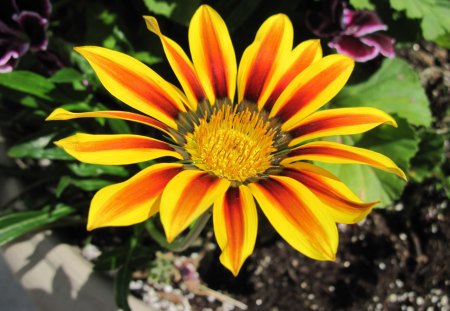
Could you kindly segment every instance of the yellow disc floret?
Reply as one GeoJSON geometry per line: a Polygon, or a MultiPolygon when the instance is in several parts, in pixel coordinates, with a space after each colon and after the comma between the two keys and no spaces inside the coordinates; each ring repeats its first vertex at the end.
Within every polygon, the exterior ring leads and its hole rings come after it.
{"type": "Polygon", "coordinates": [[[271,127],[269,122],[262,117],[258,112],[252,112],[247,108],[241,109],[237,106],[233,108],[231,105],[225,105],[215,110],[212,115],[208,118],[201,119],[192,133],[186,134],[186,143],[184,147],[189,154],[194,164],[199,168],[222,178],[226,178],[231,181],[244,182],[248,179],[259,175],[265,172],[271,165],[271,153],[276,150],[272,143],[276,132],[271,127]]]}

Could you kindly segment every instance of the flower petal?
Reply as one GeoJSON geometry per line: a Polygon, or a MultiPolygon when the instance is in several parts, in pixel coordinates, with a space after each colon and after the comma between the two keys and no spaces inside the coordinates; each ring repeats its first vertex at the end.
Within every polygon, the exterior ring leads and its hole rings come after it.
{"type": "Polygon", "coordinates": [[[189,42],[191,54],[195,68],[205,91],[211,103],[214,103],[215,99],[226,98],[234,99],[236,84],[236,74],[237,70],[235,52],[225,23],[218,13],[213,9],[206,5],[202,5],[195,13],[190,23],[189,30],[189,42]]]}
{"type": "Polygon", "coordinates": [[[264,108],[269,112],[280,95],[293,79],[309,66],[313,63],[322,58],[322,51],[319,40],[308,40],[301,43],[288,55],[286,67],[277,66],[271,80],[266,89],[266,92],[259,98],[258,105],[261,109],[264,108]]]}
{"type": "Polygon", "coordinates": [[[105,118],[120,119],[124,120],[137,122],[143,124],[153,127],[169,135],[168,126],[165,124],[152,118],[139,114],[123,111],[97,111],[76,113],[72,112],[66,110],[61,108],[56,108],[46,119],[46,121],[65,120],[69,120],[79,118],[105,118]]]}
{"type": "Polygon", "coordinates": [[[366,62],[375,58],[379,54],[379,50],[375,46],[366,44],[359,38],[345,35],[341,35],[336,37],[331,41],[327,44],[330,48],[334,48],[338,51],[336,52],[347,55],[351,57],[358,62],[366,62]]]}
{"type": "Polygon", "coordinates": [[[227,190],[230,184],[228,180],[218,178],[202,171],[194,170],[185,170],[173,178],[164,191],[161,200],[160,216],[166,235],[168,241],[172,242],[178,234],[179,234],[210,207],[217,198],[227,190]]]}
{"type": "Polygon", "coordinates": [[[74,135],[55,142],[55,144],[62,148],[68,153],[80,161],[93,164],[112,165],[122,165],[142,162],[161,157],[169,156],[182,159],[182,156],[166,143],[155,139],[144,136],[123,134],[103,135],[95,135],[80,133],[74,135]]]}
{"type": "Polygon", "coordinates": [[[272,117],[276,116],[285,122],[282,126],[282,130],[287,131],[291,129],[301,120],[324,105],[338,93],[345,84],[351,74],[354,64],[351,58],[341,55],[330,55],[314,63],[307,68],[293,80],[286,88],[275,103],[270,115],[272,117]]]}
{"type": "Polygon", "coordinates": [[[153,165],[141,171],[126,181],[103,188],[96,193],[92,200],[89,212],[87,229],[92,230],[96,228],[108,226],[125,226],[135,224],[144,221],[149,218],[158,211],[159,206],[157,203],[163,190],[169,181],[182,170],[182,164],[168,163],[153,165]]]}
{"type": "Polygon", "coordinates": [[[367,215],[378,202],[364,203],[341,181],[335,176],[322,168],[312,164],[301,162],[297,162],[286,166],[283,174],[298,181],[304,185],[310,190],[322,201],[333,218],[335,222],[350,224],[356,223],[364,219],[367,215]]]}
{"type": "Polygon", "coordinates": [[[356,108],[347,108],[329,109],[316,112],[304,119],[294,128],[290,130],[290,135],[295,138],[288,145],[293,146],[303,141],[315,138],[328,136],[357,134],[365,132],[381,124],[386,123],[396,127],[397,125],[394,119],[384,112],[378,109],[367,107],[360,107],[356,108]]]}
{"type": "Polygon", "coordinates": [[[371,34],[363,37],[359,39],[366,45],[375,47],[376,49],[380,51],[383,56],[391,58],[395,56],[394,43],[395,40],[393,38],[383,34],[375,33],[376,34],[371,34]]]}
{"type": "Polygon", "coordinates": [[[252,183],[248,185],[252,193],[258,202],[264,213],[272,225],[283,238],[295,249],[309,257],[319,260],[334,260],[338,244],[338,234],[336,225],[330,215],[326,213],[326,209],[318,198],[302,184],[291,178],[283,176],[273,176],[257,183],[252,183]]]}
{"type": "Polygon", "coordinates": [[[149,16],[144,16],[145,21],[148,29],[157,35],[160,39],[168,60],[182,87],[188,99],[191,110],[195,111],[197,107],[197,103],[207,98],[206,96],[193,65],[189,58],[180,46],[176,42],[165,36],[161,32],[156,18],[149,16]]]}
{"type": "Polygon", "coordinates": [[[289,153],[288,158],[284,159],[281,164],[286,164],[301,160],[307,160],[331,163],[343,163],[364,164],[395,174],[405,180],[406,180],[406,175],[391,159],[379,153],[367,149],[350,146],[334,142],[322,141],[318,141],[305,144],[297,148],[289,153]]]}
{"type": "Polygon", "coordinates": [[[286,15],[282,14],[277,14],[267,19],[258,30],[254,41],[244,52],[240,62],[238,76],[238,103],[245,99],[256,103],[261,96],[263,96],[266,87],[273,77],[274,70],[278,67],[284,68],[292,49],[293,39],[293,30],[292,23],[286,15]]]}
{"type": "Polygon", "coordinates": [[[92,66],[103,85],[110,93],[128,105],[176,129],[176,121],[177,116],[180,111],[185,111],[183,100],[180,96],[180,91],[174,86],[166,81],[145,65],[139,61],[125,54],[104,48],[92,46],[78,47],[74,49],[84,56],[92,66]]]}
{"type": "Polygon", "coordinates": [[[258,220],[257,215],[256,206],[251,193],[245,185],[238,187],[230,187],[227,192],[222,195],[215,201],[213,211],[213,218],[215,235],[219,246],[222,251],[220,258],[221,263],[236,276],[247,257],[252,254],[256,240],[258,220]]]}
{"type": "Polygon", "coordinates": [[[364,35],[382,30],[387,30],[387,25],[383,24],[375,11],[359,10],[355,11],[345,8],[343,14],[343,21],[346,34],[353,35],[359,37],[364,36],[364,35]]]}

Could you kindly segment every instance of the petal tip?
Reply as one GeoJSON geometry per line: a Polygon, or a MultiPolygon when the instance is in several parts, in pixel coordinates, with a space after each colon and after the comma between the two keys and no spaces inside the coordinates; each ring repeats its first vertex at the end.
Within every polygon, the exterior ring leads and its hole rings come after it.
{"type": "Polygon", "coordinates": [[[143,16],[145,22],[148,29],[149,30],[159,36],[161,35],[161,31],[160,30],[159,25],[156,18],[152,16],[143,16]]]}

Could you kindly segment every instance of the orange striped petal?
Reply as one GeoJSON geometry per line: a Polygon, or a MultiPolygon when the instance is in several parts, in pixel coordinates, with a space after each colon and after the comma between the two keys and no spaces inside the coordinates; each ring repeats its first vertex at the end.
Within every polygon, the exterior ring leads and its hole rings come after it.
{"type": "Polygon", "coordinates": [[[392,173],[406,180],[406,176],[402,170],[389,158],[379,153],[367,149],[350,146],[334,142],[320,141],[308,143],[297,148],[289,153],[288,157],[281,162],[282,165],[294,162],[300,160],[307,160],[331,163],[364,164],[392,173]]]}
{"type": "Polygon", "coordinates": [[[276,68],[273,77],[268,85],[265,93],[258,99],[258,106],[267,110],[270,111],[276,101],[292,80],[304,70],[313,63],[322,58],[322,50],[319,40],[308,40],[299,44],[286,58],[286,67],[278,66],[276,68]]]}
{"type": "Polygon", "coordinates": [[[227,192],[222,195],[215,201],[213,211],[213,217],[214,229],[217,242],[222,251],[220,258],[221,263],[236,276],[247,257],[251,255],[253,251],[256,239],[258,221],[256,207],[251,193],[245,185],[238,187],[230,187],[227,192]]]}
{"type": "Polygon", "coordinates": [[[295,249],[309,257],[319,260],[334,260],[338,244],[338,234],[336,225],[331,216],[327,212],[321,201],[307,188],[297,181],[291,178],[283,176],[273,176],[257,183],[248,184],[248,186],[259,204],[264,213],[272,225],[285,240],[295,249]]]}
{"type": "Polygon", "coordinates": [[[169,181],[182,170],[182,165],[173,163],[169,164],[155,164],[141,171],[126,181],[106,187],[98,191],[92,199],[89,211],[87,229],[92,230],[96,228],[110,226],[126,226],[138,223],[144,221],[149,218],[157,212],[159,208],[158,204],[161,193],[169,181]]]}
{"type": "Polygon", "coordinates": [[[145,21],[148,29],[159,37],[163,46],[166,56],[184,91],[187,97],[190,108],[195,111],[197,107],[197,103],[207,98],[206,97],[196,72],[192,63],[184,51],[176,42],[165,36],[161,32],[156,18],[149,16],[144,16],[145,21]]]}
{"type": "Polygon", "coordinates": [[[185,170],[173,178],[169,183],[163,193],[161,201],[160,215],[167,239],[170,242],[196,219],[208,209],[219,196],[225,193],[231,183],[227,180],[218,178],[202,171],[194,170],[185,170]]]}
{"type": "Polygon", "coordinates": [[[363,133],[381,124],[386,123],[396,127],[397,125],[394,119],[384,112],[378,109],[366,107],[360,107],[356,108],[343,108],[323,110],[312,114],[303,120],[292,129],[290,131],[291,136],[295,138],[288,144],[292,146],[306,140],[322,137],[338,135],[346,135],[363,133]]]}
{"type": "Polygon", "coordinates": [[[180,96],[180,91],[174,86],[166,81],[148,67],[139,61],[125,54],[115,51],[100,47],[91,46],[79,47],[74,49],[84,56],[92,66],[103,85],[111,94],[128,105],[176,129],[175,121],[179,112],[185,110],[183,100],[180,96]]]}
{"type": "Polygon", "coordinates": [[[211,103],[214,103],[215,99],[226,98],[234,99],[236,84],[236,75],[237,69],[235,53],[229,33],[225,23],[218,13],[213,9],[206,5],[202,5],[195,13],[191,20],[189,28],[189,42],[191,54],[194,65],[204,89],[211,103]]]}
{"type": "Polygon", "coordinates": [[[155,139],[144,136],[123,134],[101,135],[95,135],[80,133],[74,135],[55,142],[55,144],[62,148],[68,153],[80,161],[93,164],[112,165],[122,165],[142,162],[161,157],[169,156],[182,159],[182,156],[166,143],[155,139]]]}
{"type": "Polygon", "coordinates": [[[299,162],[285,166],[288,168],[284,171],[285,175],[298,181],[304,185],[310,190],[322,201],[333,218],[336,222],[350,224],[357,223],[366,217],[378,202],[364,203],[341,181],[335,176],[324,169],[308,163],[299,162]]]}
{"type": "Polygon", "coordinates": [[[341,55],[330,55],[317,61],[304,70],[302,73],[295,77],[282,93],[275,103],[270,114],[271,117],[277,116],[285,122],[282,126],[282,130],[289,131],[299,122],[307,116],[324,105],[330,100],[342,89],[349,77],[353,69],[354,61],[349,57],[341,55]]]}
{"type": "Polygon", "coordinates": [[[56,108],[46,119],[46,121],[64,120],[68,120],[80,118],[106,118],[119,119],[136,122],[153,127],[169,135],[168,126],[165,124],[152,118],[139,114],[129,112],[121,111],[101,111],[85,112],[77,113],[71,112],[61,108],[56,108]]]}
{"type": "Polygon", "coordinates": [[[254,41],[244,52],[240,62],[238,74],[238,103],[245,99],[256,103],[261,96],[263,96],[265,89],[272,79],[274,71],[277,67],[284,67],[292,50],[293,34],[293,30],[292,23],[286,15],[282,14],[277,14],[267,19],[261,26],[257,33],[254,41]]]}

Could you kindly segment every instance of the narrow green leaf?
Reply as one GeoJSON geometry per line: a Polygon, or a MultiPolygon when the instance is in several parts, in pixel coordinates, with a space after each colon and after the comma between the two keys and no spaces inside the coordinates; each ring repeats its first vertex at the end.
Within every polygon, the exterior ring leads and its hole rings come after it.
{"type": "Polygon", "coordinates": [[[28,94],[36,96],[40,98],[48,100],[52,100],[50,93],[55,87],[53,83],[48,79],[44,77],[33,72],[25,71],[14,71],[9,73],[4,73],[0,75],[0,85],[9,88],[28,94]]]}
{"type": "Polygon", "coordinates": [[[125,177],[129,175],[128,170],[121,166],[96,165],[94,164],[80,163],[72,163],[68,165],[68,166],[71,171],[75,174],[81,177],[91,177],[100,176],[105,174],[110,175],[125,177]]]}
{"type": "Polygon", "coordinates": [[[58,204],[53,210],[48,206],[38,211],[29,211],[12,213],[0,217],[0,246],[32,231],[37,230],[58,220],[73,213],[75,209],[69,206],[62,204],[58,204]]]}
{"type": "Polygon", "coordinates": [[[8,150],[8,156],[14,158],[25,158],[44,159],[42,158],[57,160],[71,160],[74,158],[68,154],[62,149],[57,147],[45,148],[52,140],[55,134],[47,134],[49,135],[40,136],[36,138],[26,142],[16,145],[12,147],[8,150]]]}
{"type": "Polygon", "coordinates": [[[128,243],[128,247],[126,255],[124,262],[122,266],[118,271],[115,281],[114,285],[116,304],[117,306],[125,311],[131,311],[128,303],[129,287],[132,272],[130,263],[134,252],[138,244],[138,239],[136,236],[132,236],[128,243]]]}
{"type": "Polygon", "coordinates": [[[58,71],[54,74],[51,76],[49,80],[54,83],[68,83],[82,80],[83,78],[82,74],[73,68],[67,67],[58,71]]]}

